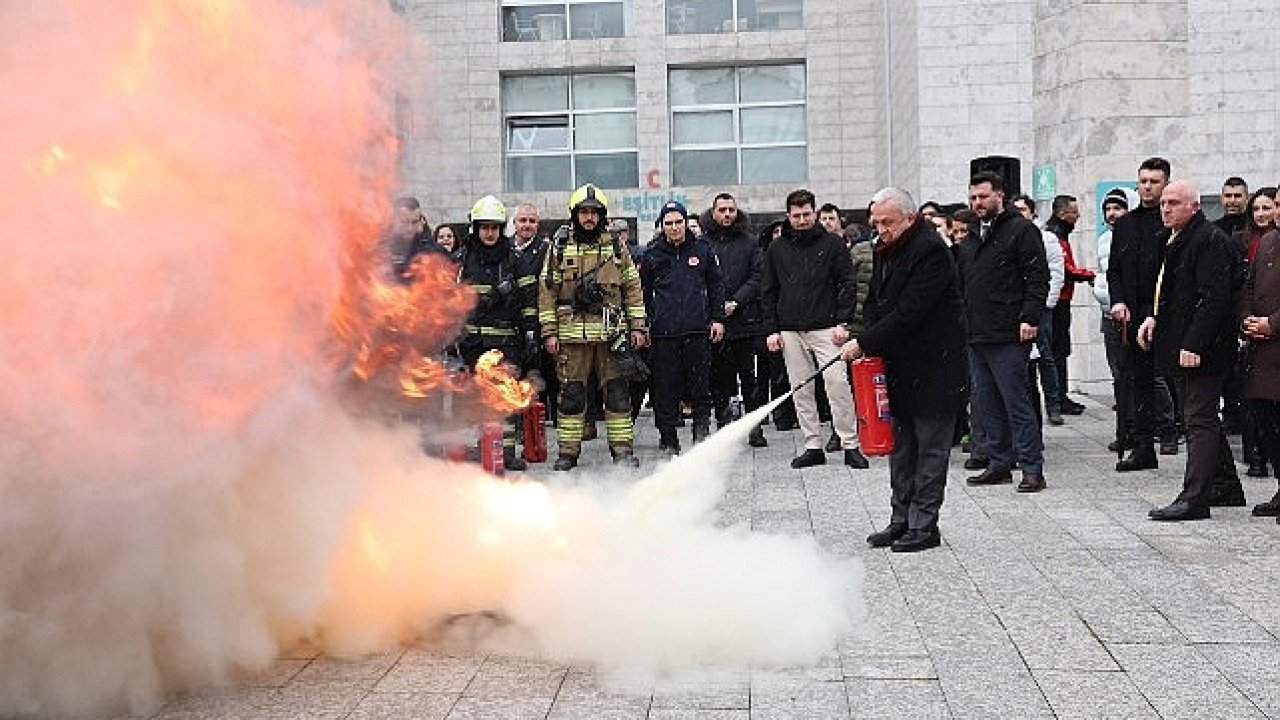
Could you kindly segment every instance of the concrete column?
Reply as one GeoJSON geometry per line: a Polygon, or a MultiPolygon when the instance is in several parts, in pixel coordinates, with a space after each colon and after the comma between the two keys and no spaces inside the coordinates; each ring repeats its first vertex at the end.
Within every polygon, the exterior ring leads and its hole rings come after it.
{"type": "MultiPolygon", "coordinates": [[[[1056,193],[1079,197],[1082,217],[1071,239],[1076,262],[1096,269],[1097,218],[1095,185],[1102,180],[1136,180],[1137,167],[1144,158],[1158,154],[1171,160],[1177,176],[1180,161],[1192,152],[1185,122],[1190,106],[1188,75],[1188,0],[1144,0],[1133,2],[1086,0],[1038,0],[1033,27],[1033,118],[1035,149],[1033,165],[1051,165],[1056,172],[1056,193]]],[[[1072,331],[1074,351],[1070,359],[1071,390],[1109,394],[1109,374],[1098,328],[1100,310],[1087,286],[1079,285],[1076,290],[1072,331]]],[[[1046,206],[1040,217],[1047,218],[1050,210],[1046,206]]]]}

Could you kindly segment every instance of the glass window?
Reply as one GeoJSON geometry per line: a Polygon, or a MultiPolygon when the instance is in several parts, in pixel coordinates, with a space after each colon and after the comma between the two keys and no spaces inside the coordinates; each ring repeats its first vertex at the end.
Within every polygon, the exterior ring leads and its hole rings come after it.
{"type": "Polygon", "coordinates": [[[805,108],[801,106],[786,106],[782,107],[743,107],[740,112],[741,124],[741,137],[744,144],[792,142],[804,142],[806,136],[805,129],[805,108]]]}
{"type": "Polygon", "coordinates": [[[747,184],[758,184],[792,182],[804,182],[807,178],[807,155],[805,147],[782,147],[780,148],[743,148],[742,153],[742,183],[747,184]]]}
{"type": "Polygon", "coordinates": [[[569,86],[567,76],[511,76],[503,78],[502,93],[505,110],[509,113],[521,112],[562,111],[569,109],[569,86]]]}
{"type": "Polygon", "coordinates": [[[669,70],[669,97],[671,102],[672,176],[674,185],[708,185],[801,182],[807,178],[807,126],[805,102],[805,65],[799,64],[669,70]]]}
{"type": "Polygon", "coordinates": [[[666,0],[667,34],[720,33],[795,29],[803,27],[803,0],[666,0]]]}
{"type": "Polygon", "coordinates": [[[611,114],[578,115],[575,124],[575,147],[579,150],[609,150],[636,146],[636,115],[632,113],[609,113],[611,114]]]}
{"type": "Polygon", "coordinates": [[[511,191],[566,190],[589,181],[607,188],[633,188],[639,185],[637,129],[634,73],[615,72],[553,76],[507,76],[502,79],[502,103],[504,115],[507,189],[511,191]]]}
{"type": "Polygon", "coordinates": [[[636,94],[634,75],[628,74],[608,74],[578,75],[573,78],[574,106],[580,110],[591,109],[604,109],[634,106],[636,94]]]}
{"type": "Polygon", "coordinates": [[[501,0],[502,40],[508,42],[534,42],[573,39],[589,39],[623,37],[629,35],[633,0],[501,0]]]}
{"type": "Polygon", "coordinates": [[[745,67],[740,70],[742,102],[781,102],[803,100],[805,88],[805,71],[803,65],[779,65],[777,66],[765,66],[745,67]]]}
{"type": "Polygon", "coordinates": [[[735,139],[734,130],[734,119],[732,110],[693,112],[683,112],[674,114],[673,121],[672,142],[678,145],[696,145],[712,143],[733,143],[735,139]]]}
{"type": "Polygon", "coordinates": [[[707,68],[705,69],[674,69],[670,71],[669,80],[670,103],[674,106],[721,104],[731,104],[735,102],[735,72],[733,68],[707,68]]]}
{"type": "Polygon", "coordinates": [[[508,188],[526,191],[549,191],[560,190],[570,186],[571,180],[571,168],[568,156],[529,156],[529,157],[508,157],[508,188]]]}

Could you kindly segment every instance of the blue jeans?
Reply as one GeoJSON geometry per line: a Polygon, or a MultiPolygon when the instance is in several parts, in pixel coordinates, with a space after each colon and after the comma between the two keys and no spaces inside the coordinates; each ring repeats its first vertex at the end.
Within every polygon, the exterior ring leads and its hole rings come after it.
{"type": "Polygon", "coordinates": [[[982,415],[991,470],[1001,471],[1010,469],[1015,457],[1024,475],[1043,475],[1043,449],[1040,431],[1032,404],[1027,367],[1031,346],[1019,343],[969,344],[969,357],[977,411],[982,415]]]}

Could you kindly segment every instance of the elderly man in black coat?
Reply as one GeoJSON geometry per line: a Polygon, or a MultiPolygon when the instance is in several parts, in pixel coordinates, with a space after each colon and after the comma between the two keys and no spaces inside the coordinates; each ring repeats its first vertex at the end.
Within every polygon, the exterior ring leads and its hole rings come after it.
{"type": "Polygon", "coordinates": [[[1142,348],[1152,350],[1156,371],[1173,376],[1187,432],[1187,458],[1182,491],[1172,504],[1149,512],[1150,519],[1164,521],[1208,519],[1216,480],[1230,451],[1220,424],[1218,408],[1224,378],[1234,361],[1237,347],[1234,307],[1237,284],[1237,257],[1226,235],[1204,217],[1196,188],[1188,181],[1175,181],[1165,188],[1160,200],[1161,217],[1170,234],[1155,288],[1153,315],[1146,318],[1138,329],[1137,339],[1142,348]]]}
{"type": "Polygon", "coordinates": [[[888,527],[867,537],[872,547],[890,546],[894,552],[912,552],[939,546],[938,516],[943,499],[955,418],[966,390],[965,329],[957,271],[952,255],[932,224],[916,215],[914,199],[904,190],[888,187],[874,194],[870,220],[879,235],[868,298],[864,306],[865,329],[842,347],[842,357],[848,361],[864,354],[882,357],[886,362],[887,384],[895,446],[890,458],[891,518],[888,527]]]}

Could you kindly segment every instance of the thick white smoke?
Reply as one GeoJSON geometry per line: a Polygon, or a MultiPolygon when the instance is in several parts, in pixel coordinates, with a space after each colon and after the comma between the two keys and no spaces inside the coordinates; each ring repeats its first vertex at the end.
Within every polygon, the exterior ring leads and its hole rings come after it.
{"type": "Polygon", "coordinates": [[[823,559],[811,542],[712,529],[711,521],[735,440],[727,433],[662,473],[628,495],[563,491],[490,479],[474,468],[423,458],[415,430],[352,417],[341,400],[350,381],[336,366],[331,311],[342,295],[346,260],[373,246],[395,181],[391,55],[404,46],[386,2],[277,0],[86,0],[74,3],[0,3],[0,103],[8,126],[0,141],[0,515],[0,715],[84,716],[149,709],[174,690],[227,682],[269,664],[282,647],[306,638],[337,654],[383,649],[420,634],[451,614],[493,610],[513,618],[529,652],[650,672],[685,664],[790,664],[820,658],[854,622],[845,600],[856,571],[823,559]]]}

